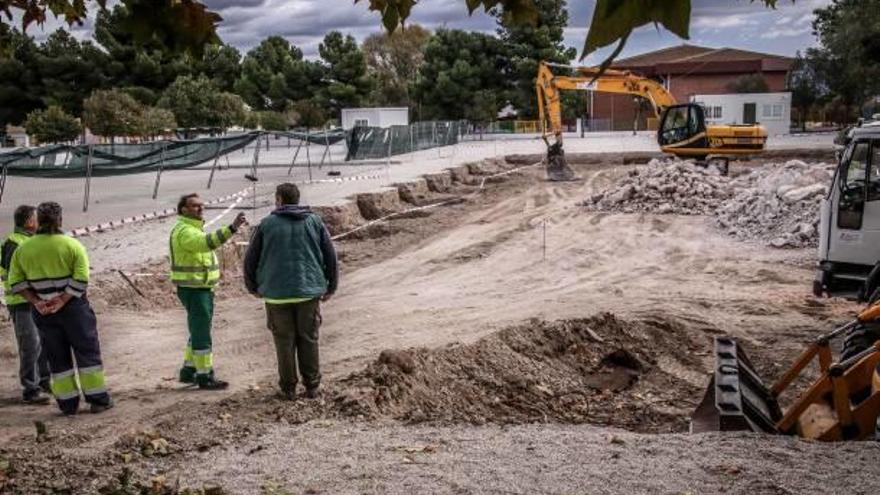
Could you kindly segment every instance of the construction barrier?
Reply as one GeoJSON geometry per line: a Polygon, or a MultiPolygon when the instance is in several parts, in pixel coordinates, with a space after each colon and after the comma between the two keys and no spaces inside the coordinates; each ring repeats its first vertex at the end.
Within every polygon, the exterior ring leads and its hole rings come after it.
{"type": "Polygon", "coordinates": [[[431,121],[383,128],[377,127],[357,127],[353,128],[347,141],[348,152],[346,160],[379,159],[401,154],[442,146],[458,144],[461,135],[467,131],[467,123],[458,121],[431,121]]]}

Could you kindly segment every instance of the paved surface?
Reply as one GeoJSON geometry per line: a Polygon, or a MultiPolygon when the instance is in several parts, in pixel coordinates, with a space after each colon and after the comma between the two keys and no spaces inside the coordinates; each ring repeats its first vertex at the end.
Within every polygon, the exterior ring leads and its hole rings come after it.
{"type": "MultiPolygon", "coordinates": [[[[388,161],[375,160],[359,163],[343,163],[345,150],[343,145],[333,146],[329,158],[323,166],[318,166],[324,147],[314,146],[308,156],[315,165],[308,168],[304,149],[300,151],[290,175],[288,171],[296,150],[295,146],[288,147],[285,139],[273,141],[268,152],[264,147],[260,152],[258,174],[260,180],[258,190],[271,192],[276,184],[291,180],[302,185],[303,202],[316,206],[328,206],[342,203],[354,194],[376,190],[394,183],[406,181],[456,165],[509,154],[539,154],[544,152],[544,144],[537,135],[488,136],[482,141],[465,141],[460,144],[391,157],[388,161]],[[333,183],[308,183],[335,178],[350,178],[363,176],[371,178],[333,183]],[[327,175],[331,170],[340,173],[333,176],[327,175]]],[[[156,199],[151,199],[157,175],[153,173],[92,179],[88,211],[83,211],[85,179],[46,179],[9,177],[0,208],[0,233],[11,229],[12,210],[21,203],[35,204],[47,200],[59,201],[65,208],[65,228],[70,229],[92,225],[173,207],[180,195],[196,191],[208,198],[225,196],[252,186],[245,178],[253,161],[254,147],[231,153],[221,160],[211,190],[206,188],[210,172],[210,163],[188,170],[167,172],[162,175],[156,199]]],[[[591,133],[582,139],[573,134],[566,137],[565,146],[568,153],[638,151],[657,151],[653,132],[642,132],[635,136],[628,132],[591,133]]],[[[829,147],[834,137],[830,133],[771,137],[767,145],[771,149],[829,147]]]]}

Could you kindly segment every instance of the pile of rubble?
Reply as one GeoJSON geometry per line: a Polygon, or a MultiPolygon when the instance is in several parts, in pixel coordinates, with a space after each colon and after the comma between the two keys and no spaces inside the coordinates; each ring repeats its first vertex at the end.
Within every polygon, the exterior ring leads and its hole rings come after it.
{"type": "Polygon", "coordinates": [[[590,197],[583,205],[591,209],[629,213],[640,212],[665,214],[698,215],[711,214],[721,202],[732,196],[728,178],[721,175],[715,167],[698,167],[692,161],[650,160],[647,166],[635,168],[627,176],[607,190],[590,197]]]}
{"type": "Polygon", "coordinates": [[[817,245],[820,203],[832,180],[833,166],[824,163],[810,164],[795,160],[780,164],[768,164],[736,178],[723,177],[715,167],[700,167],[691,162],[668,160],[652,160],[648,165],[631,170],[627,176],[583,202],[583,206],[593,210],[688,215],[713,215],[716,226],[728,234],[742,240],[757,240],[775,247],[804,247],[817,245]]]}
{"type": "Polygon", "coordinates": [[[736,193],[716,210],[715,224],[728,234],[743,240],[758,240],[777,248],[788,247],[806,247],[818,245],[818,234],[819,212],[822,199],[826,194],[833,177],[833,166],[824,163],[808,164],[801,161],[793,160],[776,167],[763,167],[730,182],[736,193]]]}

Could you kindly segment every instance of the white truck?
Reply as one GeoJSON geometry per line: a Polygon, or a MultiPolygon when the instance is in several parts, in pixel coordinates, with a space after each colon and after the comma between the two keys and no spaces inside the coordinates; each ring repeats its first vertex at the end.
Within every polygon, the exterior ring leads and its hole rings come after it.
{"type": "Polygon", "coordinates": [[[816,296],[827,295],[857,296],[869,274],[880,259],[880,122],[871,122],[852,129],[846,135],[846,144],[839,156],[839,163],[830,189],[821,206],[818,272],[812,290],[816,296]]]}

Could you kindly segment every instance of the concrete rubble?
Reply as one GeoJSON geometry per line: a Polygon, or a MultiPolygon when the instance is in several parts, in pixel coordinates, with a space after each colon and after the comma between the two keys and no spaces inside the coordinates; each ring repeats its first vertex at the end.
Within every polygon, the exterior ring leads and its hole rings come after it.
{"type": "Polygon", "coordinates": [[[652,160],[646,166],[634,168],[626,176],[584,201],[582,205],[592,210],[621,212],[690,215],[712,215],[716,226],[727,234],[742,240],[762,242],[776,248],[816,246],[818,239],[819,206],[832,179],[833,165],[823,163],[811,164],[796,160],[778,164],[768,164],[735,178],[723,176],[715,167],[700,167],[689,161],[665,160],[652,160]]]}

